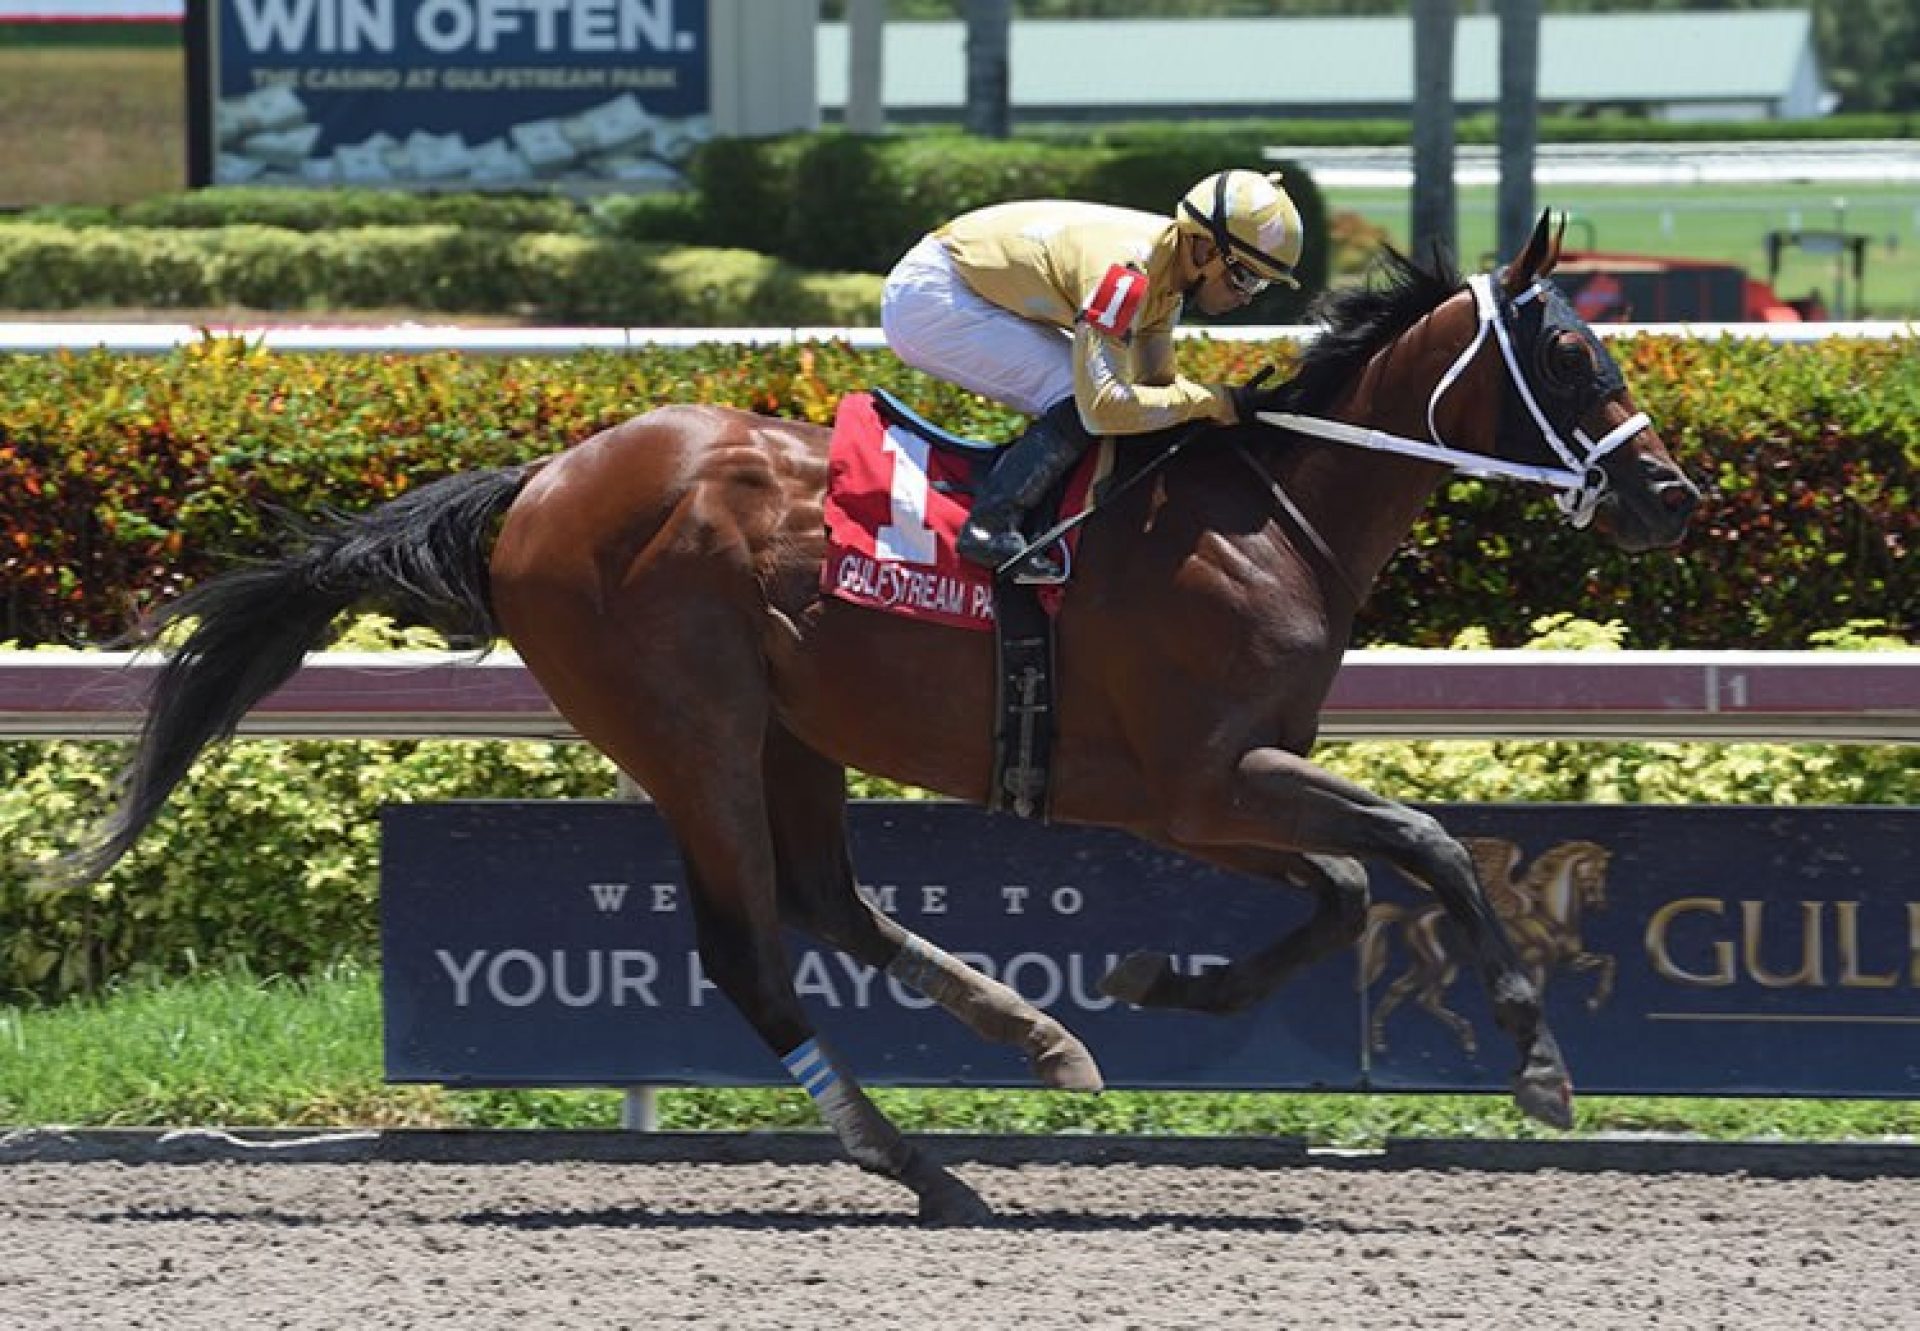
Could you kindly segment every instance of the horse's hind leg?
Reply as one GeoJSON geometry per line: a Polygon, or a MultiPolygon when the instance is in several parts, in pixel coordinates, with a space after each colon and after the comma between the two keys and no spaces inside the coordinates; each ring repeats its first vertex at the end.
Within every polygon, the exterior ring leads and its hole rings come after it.
{"type": "Polygon", "coordinates": [[[705,640],[696,643],[676,633],[670,608],[650,620],[641,608],[624,615],[616,632],[598,615],[570,616],[558,598],[547,598],[539,620],[522,619],[513,639],[554,703],[586,739],[649,791],[681,849],[693,902],[699,958],[706,972],[809,1095],[854,1162],[906,1185],[919,1198],[921,1219],[933,1223],[980,1223],[991,1215],[978,1195],[901,1134],[818,1039],[799,1001],[779,930],[775,846],[763,783],[762,745],[770,715],[762,664],[750,635],[720,632],[709,618],[705,640]]]}
{"type": "Polygon", "coordinates": [[[1105,994],[1137,1006],[1178,1008],[1216,1014],[1239,1012],[1267,998],[1285,981],[1304,968],[1352,944],[1360,937],[1368,918],[1369,886],[1366,871],[1358,861],[1346,857],[1275,852],[1256,848],[1182,848],[1226,867],[1307,887],[1315,896],[1315,909],[1307,921],[1272,944],[1249,955],[1192,976],[1178,973],[1165,953],[1144,950],[1130,954],[1099,982],[1105,994]]]}
{"type": "Polygon", "coordinates": [[[987,977],[878,911],[858,893],[846,837],[845,771],[775,725],[765,744],[765,783],[777,857],[782,910],[800,927],[931,999],[983,1038],[1021,1050],[1044,1085],[1059,1089],[1099,1091],[1102,1077],[1089,1051],[1059,1021],[1039,1011],[1009,987],[987,977]]]}

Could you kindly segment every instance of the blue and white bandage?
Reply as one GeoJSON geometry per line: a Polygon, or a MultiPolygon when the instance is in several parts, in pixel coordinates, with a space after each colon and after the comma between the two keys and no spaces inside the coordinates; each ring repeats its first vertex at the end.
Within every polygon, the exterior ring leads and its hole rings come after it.
{"type": "Polygon", "coordinates": [[[810,1039],[783,1057],[782,1061],[789,1073],[817,1104],[839,1084],[839,1076],[829,1056],[816,1039],[810,1039]]]}

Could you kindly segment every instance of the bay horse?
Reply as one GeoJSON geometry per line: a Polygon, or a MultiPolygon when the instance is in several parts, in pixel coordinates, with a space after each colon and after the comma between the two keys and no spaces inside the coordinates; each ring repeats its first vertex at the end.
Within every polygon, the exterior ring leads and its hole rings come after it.
{"type": "MultiPolygon", "coordinates": [[[[995,686],[992,638],[879,614],[822,593],[828,429],[711,405],[666,405],[530,464],[454,475],[315,530],[282,559],[221,574],[160,609],[135,634],[147,644],[176,620],[192,623],[158,675],[113,814],[65,863],[71,874],[97,877],[130,847],[201,752],[293,673],[343,611],[373,605],[474,641],[511,643],[570,725],[651,795],[682,850],[703,967],[809,1095],[854,1162],[911,1188],[927,1223],[974,1223],[991,1214],[976,1193],[893,1127],[814,1031],[796,996],[779,928],[784,920],[921,991],[984,1037],[1018,1047],[1047,1086],[1098,1090],[1101,1074],[1087,1049],[1055,1019],[877,911],[858,894],[845,831],[848,767],[971,802],[988,796],[995,686]]],[[[1569,1126],[1572,1084],[1538,999],[1459,845],[1434,819],[1319,768],[1307,758],[1360,601],[1452,465],[1556,483],[1565,510],[1633,552],[1678,542],[1698,499],[1595,336],[1545,280],[1560,246],[1546,216],[1499,278],[1386,256],[1386,281],[1332,297],[1279,416],[1215,430],[1088,522],[1057,624],[1059,675],[1053,818],[1120,829],[1220,866],[1311,892],[1316,906],[1299,929],[1220,969],[1182,976],[1157,952],[1130,955],[1104,981],[1107,993],[1135,1004],[1231,1012],[1260,1001],[1293,971],[1357,940],[1368,914],[1367,875],[1356,857],[1378,855],[1430,887],[1466,932],[1498,1018],[1520,1053],[1513,1093],[1524,1112],[1569,1126]]]]}

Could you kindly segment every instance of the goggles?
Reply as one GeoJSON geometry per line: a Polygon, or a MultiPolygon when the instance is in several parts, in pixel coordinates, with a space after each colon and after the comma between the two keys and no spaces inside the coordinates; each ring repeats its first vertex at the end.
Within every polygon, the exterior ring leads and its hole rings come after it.
{"type": "Polygon", "coordinates": [[[1223,253],[1221,257],[1227,281],[1235,291],[1249,298],[1258,296],[1272,285],[1271,280],[1259,276],[1250,268],[1223,253]]]}

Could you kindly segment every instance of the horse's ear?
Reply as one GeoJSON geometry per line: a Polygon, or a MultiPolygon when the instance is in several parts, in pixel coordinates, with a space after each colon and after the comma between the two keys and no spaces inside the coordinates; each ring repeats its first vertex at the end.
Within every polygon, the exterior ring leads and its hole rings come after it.
{"type": "Polygon", "coordinates": [[[1544,209],[1520,256],[1508,264],[1504,272],[1504,285],[1510,295],[1517,296],[1531,285],[1535,279],[1550,270],[1557,256],[1556,238],[1551,234],[1551,211],[1544,209]]]}
{"type": "MultiPolygon", "coordinates": [[[[1547,256],[1537,276],[1545,277],[1555,269],[1561,257],[1568,216],[1564,211],[1553,221],[1551,239],[1547,256]]],[[[1543,216],[1543,220],[1551,216],[1550,209],[1543,216]]]]}

